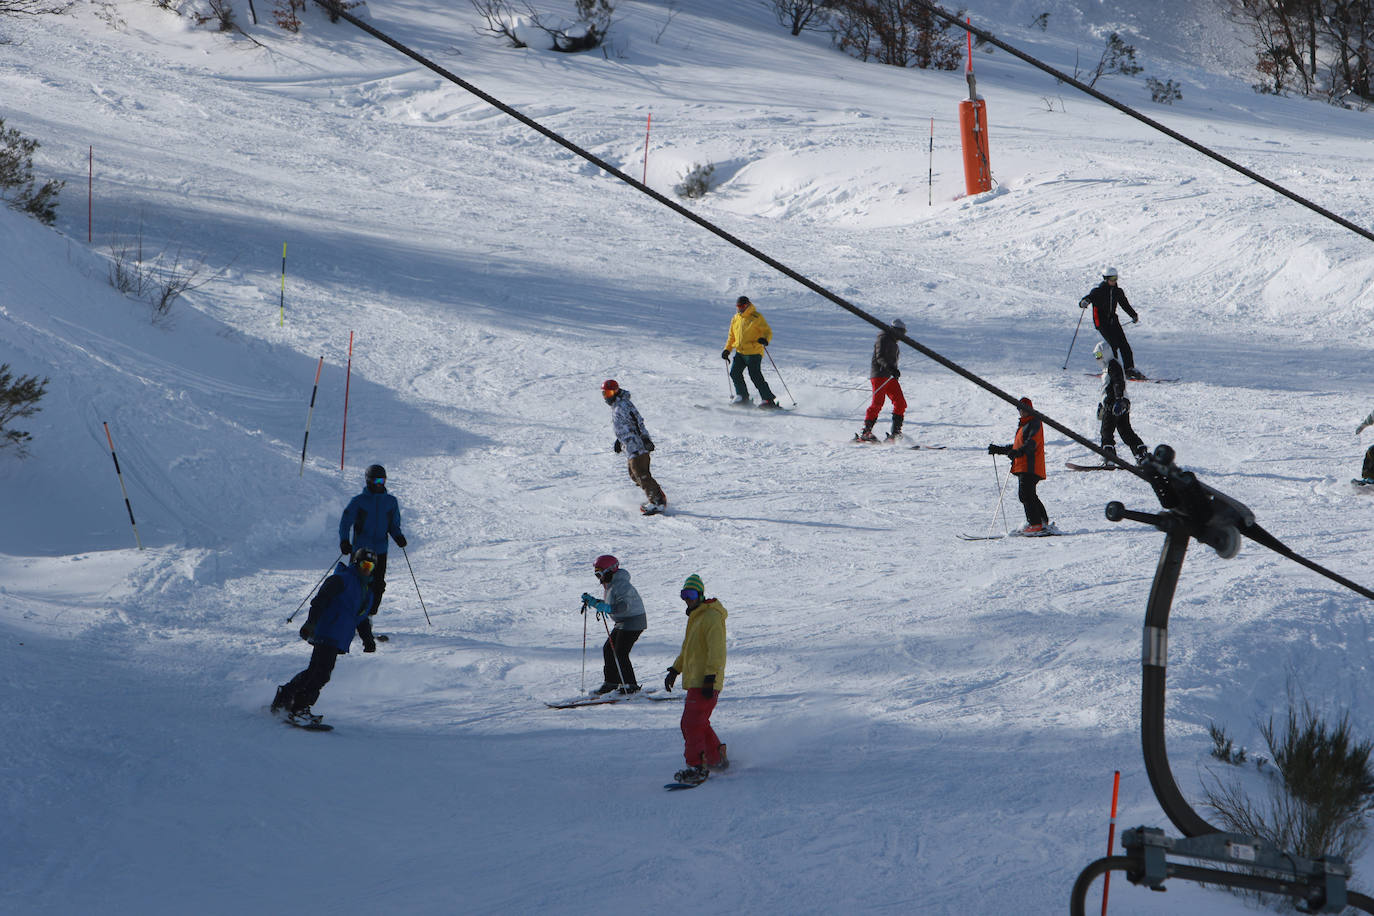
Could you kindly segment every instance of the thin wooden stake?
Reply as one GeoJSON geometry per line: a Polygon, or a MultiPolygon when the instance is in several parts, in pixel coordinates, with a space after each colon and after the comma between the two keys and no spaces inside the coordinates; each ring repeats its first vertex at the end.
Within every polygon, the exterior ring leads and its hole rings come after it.
{"type": "Polygon", "coordinates": [[[110,433],[107,422],[103,422],[116,472],[135,537],[138,549],[143,549],[127,492],[110,433]]]}
{"type": "Polygon", "coordinates": [[[308,442],[308,438],[318,389],[318,385],[324,359],[323,354],[319,359],[310,401],[305,428],[301,457],[300,476],[303,477],[303,471],[306,455],[306,449],[308,442]]]}

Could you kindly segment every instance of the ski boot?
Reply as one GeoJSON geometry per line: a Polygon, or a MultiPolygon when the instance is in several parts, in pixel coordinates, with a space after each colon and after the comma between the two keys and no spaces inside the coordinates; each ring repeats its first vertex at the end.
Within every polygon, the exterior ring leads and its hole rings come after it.
{"type": "Polygon", "coordinates": [[[771,410],[779,410],[784,409],[777,403],[776,398],[769,398],[760,402],[758,406],[760,409],[771,410]]]}
{"type": "Polygon", "coordinates": [[[884,439],[890,442],[903,439],[902,429],[904,421],[904,416],[899,414],[894,414],[891,419],[891,428],[884,439]]]}
{"type": "Polygon", "coordinates": [[[872,421],[866,421],[862,430],[855,435],[854,442],[874,443],[879,442],[872,431],[874,425],[872,421]]]}
{"type": "Polygon", "coordinates": [[[277,713],[289,706],[291,697],[286,690],[286,685],[278,685],[275,695],[270,707],[270,712],[277,713]]]}
{"type": "Polygon", "coordinates": [[[695,786],[705,781],[709,776],[709,772],[705,766],[699,765],[690,767],[677,771],[674,775],[674,780],[679,783],[691,786],[695,786]]]}
{"type": "Polygon", "coordinates": [[[707,764],[705,768],[709,771],[722,771],[728,769],[730,765],[726,751],[727,745],[723,743],[718,746],[719,763],[715,764],[707,764]]]}
{"type": "Polygon", "coordinates": [[[313,725],[317,725],[322,721],[323,715],[313,714],[310,707],[304,707],[298,710],[292,710],[287,715],[287,719],[294,724],[305,726],[313,725]]]}
{"type": "Polygon", "coordinates": [[[738,395],[738,394],[731,397],[730,402],[732,405],[745,406],[749,406],[752,402],[751,398],[747,395],[738,395]]]}

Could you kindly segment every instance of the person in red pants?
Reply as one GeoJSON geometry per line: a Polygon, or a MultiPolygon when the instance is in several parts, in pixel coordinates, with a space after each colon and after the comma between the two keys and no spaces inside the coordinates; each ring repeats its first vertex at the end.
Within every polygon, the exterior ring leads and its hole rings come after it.
{"type": "Polygon", "coordinates": [[[885,438],[891,440],[900,439],[907,404],[899,382],[900,374],[898,367],[899,354],[898,341],[899,335],[904,334],[907,327],[901,319],[895,319],[890,327],[879,333],[875,343],[871,362],[870,381],[873,391],[872,400],[866,412],[864,426],[855,437],[856,442],[878,442],[872,431],[886,399],[890,399],[892,406],[891,428],[885,438]]]}
{"type": "Polygon", "coordinates": [[[729,766],[725,744],[721,742],[711,726],[710,719],[722,686],[726,659],[726,609],[717,599],[705,597],[703,580],[694,573],[685,580],[680,594],[685,603],[688,619],[680,653],[667,671],[664,687],[670,692],[680,674],[686,695],[680,726],[683,737],[686,768],[675,773],[674,780],[694,786],[707,779],[711,770],[723,770],[729,766]]]}

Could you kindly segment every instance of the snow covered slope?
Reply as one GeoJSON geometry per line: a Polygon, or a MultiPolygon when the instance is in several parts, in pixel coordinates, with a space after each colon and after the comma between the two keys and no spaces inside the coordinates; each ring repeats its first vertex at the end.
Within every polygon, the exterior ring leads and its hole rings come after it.
{"type": "MultiPolygon", "coordinates": [[[[1075,875],[1103,852],[1112,770],[1122,770],[1121,824],[1167,826],[1144,776],[1137,733],[1140,624],[1161,536],[1103,520],[1104,502],[1157,505],[1133,476],[1062,472],[1082,450],[1052,434],[1043,500],[1068,538],[961,543],[953,536],[1018,522],[1019,508],[986,444],[1011,441],[1014,410],[909,350],[901,358],[910,438],[945,451],[854,448],[874,330],[349,26],[309,11],[300,36],[244,25],[263,47],[198,29],[148,4],[116,0],[31,22],[9,21],[0,117],[43,144],[35,167],[66,179],[57,232],[0,211],[0,362],[51,379],[28,461],[0,458],[0,667],[5,679],[0,909],[17,912],[639,913],[688,907],[741,912],[1063,913],[1075,875]],[[658,680],[681,640],[680,581],[696,572],[731,611],[728,683],[714,719],[735,767],[697,792],[667,795],[660,786],[681,761],[676,704],[639,702],[558,712],[543,705],[583,686],[582,594],[605,551],[632,571],[651,620],[633,655],[645,684],[658,680]],[[344,657],[317,707],[338,729],[320,736],[273,724],[264,705],[309,654],[286,620],[330,565],[339,513],[370,462],[385,463],[402,506],[415,578],[395,555],[378,627],[393,638],[375,654],[344,657]],[[783,415],[730,412],[720,348],[738,294],[748,293],[772,323],[783,415]],[[202,261],[213,278],[159,323],[107,283],[109,245],[141,234],[148,249],[202,261]],[[631,391],[649,426],[671,515],[642,519],[597,388],[610,376],[631,391]],[[136,551],[104,437],[108,421],[146,550],[136,551]],[[318,357],[325,358],[304,473],[298,457],[318,357]],[[85,243],[87,157],[94,157],[93,243],[85,243]]],[[[778,28],[762,4],[623,2],[607,53],[567,56],[500,47],[465,4],[376,0],[371,23],[666,194],[693,163],[715,163],[717,186],[692,207],[765,251],[1090,436],[1097,389],[1085,330],[1062,372],[1081,297],[1111,263],[1143,319],[1128,331],[1142,369],[1182,382],[1132,388],[1136,430],[1254,510],[1267,529],[1319,562],[1361,580],[1373,505],[1347,485],[1363,452],[1353,427],[1372,405],[1366,360],[1374,254],[1369,243],[999,53],[977,56],[998,189],[965,199],[956,131],[963,76],[868,66],[778,28]]],[[[1374,732],[1366,603],[1250,544],[1232,561],[1195,551],[1176,603],[1169,677],[1170,758],[1191,799],[1209,774],[1209,722],[1255,747],[1257,721],[1284,710],[1289,686],[1374,732]]],[[[1141,47],[1147,73],[1182,82],[1184,100],[1151,115],[1359,223],[1374,211],[1370,115],[1251,93],[1240,53],[1210,6],[1004,1],[972,7],[976,22],[1069,70],[1115,28],[1141,47]]],[[[1113,913],[1242,913],[1240,901],[1175,882],[1165,899],[1115,881],[1113,913]]],[[[1149,107],[1142,83],[1115,77],[1098,87],[1149,107]]],[[[596,633],[588,633],[587,686],[599,677],[596,633]]],[[[1374,890],[1366,855],[1354,885],[1374,890]]]]}

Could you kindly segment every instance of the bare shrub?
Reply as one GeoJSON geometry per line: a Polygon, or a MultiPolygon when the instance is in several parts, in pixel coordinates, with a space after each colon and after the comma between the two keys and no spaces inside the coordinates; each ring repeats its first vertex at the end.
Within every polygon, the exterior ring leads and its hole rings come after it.
{"type": "Polygon", "coordinates": [[[928,7],[908,0],[831,0],[836,14],[835,39],[841,49],[862,60],[873,59],[881,63],[897,66],[947,70],[958,69],[962,56],[963,42],[947,33],[954,26],[934,16],[928,7]]]}
{"type": "Polygon", "coordinates": [[[714,164],[694,164],[683,176],[679,184],[675,186],[674,191],[681,197],[692,199],[701,198],[709,191],[711,179],[715,168],[714,164]]]}
{"type": "Polygon", "coordinates": [[[1145,79],[1146,84],[1151,94],[1151,100],[1157,103],[1170,104],[1182,98],[1181,89],[1177,83],[1172,79],[1161,81],[1152,76],[1145,79]]]}

